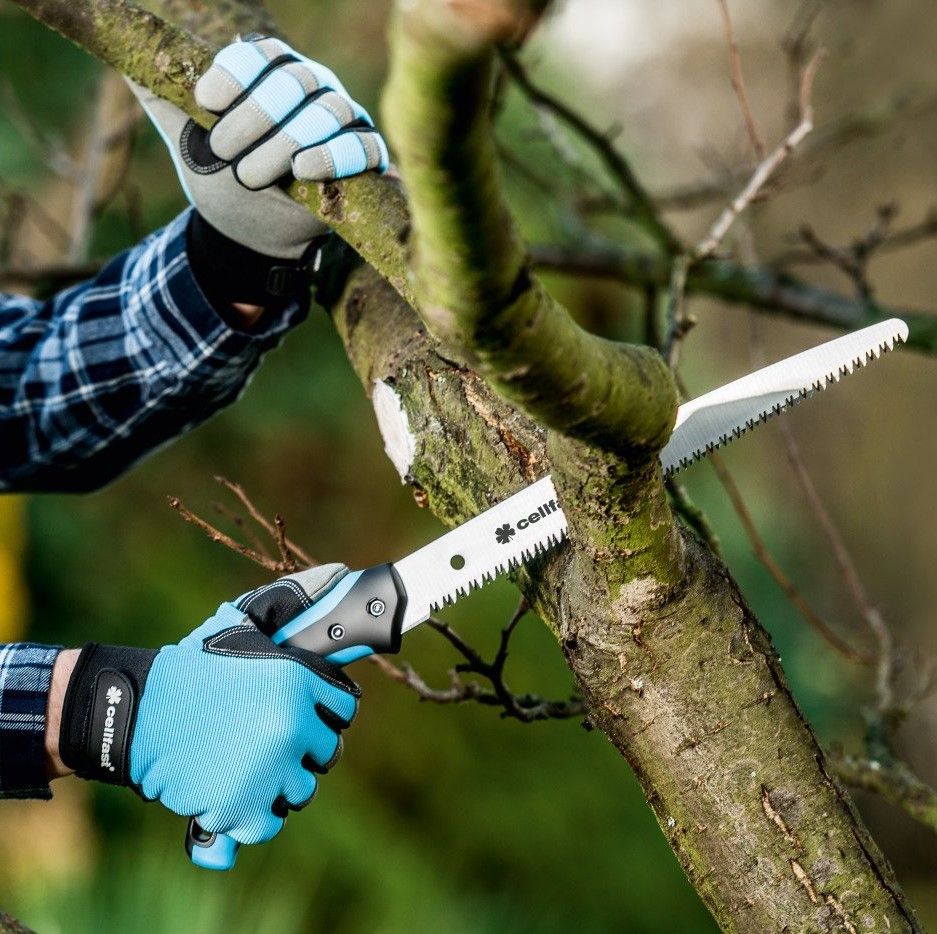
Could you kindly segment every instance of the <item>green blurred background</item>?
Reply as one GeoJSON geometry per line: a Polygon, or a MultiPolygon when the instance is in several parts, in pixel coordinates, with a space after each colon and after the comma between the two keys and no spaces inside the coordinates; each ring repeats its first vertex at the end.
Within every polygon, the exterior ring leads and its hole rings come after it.
{"type": "MultiPolygon", "coordinates": [[[[54,802],[0,804],[0,905],[42,932],[180,931],[491,932],[711,931],[712,922],[678,867],[627,767],[604,739],[573,721],[522,726],[485,708],[428,706],[366,665],[354,669],[367,694],[340,767],[326,780],[318,800],[270,845],[242,852],[236,873],[220,876],[194,870],[181,850],[184,822],[126,792],[60,781],[54,802]]],[[[210,518],[215,499],[235,505],[211,479],[217,473],[242,483],[267,513],[282,512],[293,536],[318,558],[362,566],[401,555],[441,529],[435,518],[418,508],[384,456],[371,408],[325,315],[315,313],[267,361],[237,404],[96,496],[0,499],[0,637],[76,645],[89,638],[155,646],[178,639],[226,599],[266,579],[262,571],[204,538],[166,507],[168,493],[210,518]]],[[[746,153],[715,1],[568,0],[525,53],[537,78],[603,127],[623,125],[620,141],[652,191],[663,190],[737,166],[746,153]]],[[[936,362],[904,352],[790,417],[819,490],[852,546],[867,586],[899,637],[917,652],[932,647],[937,596],[933,408],[936,362]]],[[[61,246],[33,206],[21,217],[15,192],[27,192],[64,224],[70,213],[70,188],[44,165],[44,152],[82,150],[104,72],[96,63],[0,0],[0,192],[9,263],[60,259],[61,246]]],[[[837,243],[869,228],[878,204],[896,199],[903,223],[918,221],[937,200],[935,108],[888,112],[875,130],[804,165],[773,201],[752,213],[751,232],[760,255],[771,258],[803,221],[837,243]]],[[[937,32],[928,1],[828,0],[812,32],[830,51],[815,93],[819,132],[849,114],[870,112],[908,90],[934,98],[933,54],[937,32]]],[[[824,741],[856,745],[871,692],[866,673],[838,659],[799,618],[758,563],[711,471],[700,465],[685,482],[716,524],[731,568],[777,643],[797,696],[824,741]]],[[[865,637],[813,520],[786,468],[776,427],[767,427],[726,454],[770,547],[818,608],[859,644],[865,637]]],[[[279,0],[271,9],[302,50],[332,65],[355,95],[375,113],[385,69],[385,0],[279,0]]],[[[504,171],[517,214],[531,240],[565,242],[579,230],[562,203],[597,170],[585,154],[579,172],[563,165],[531,109],[511,92],[499,120],[498,139],[561,192],[554,204],[510,164],[504,171]]],[[[129,173],[97,219],[84,253],[107,256],[174,216],[184,205],[160,142],[141,124],[129,173]]],[[[788,76],[779,44],[796,4],[757,0],[733,5],[754,104],[769,142],[783,135],[788,76]]],[[[750,369],[746,312],[693,300],[689,310],[701,320],[685,350],[683,373],[694,394],[750,369]]],[[[861,797],[862,811],[926,921],[937,921],[937,840],[879,801],[861,797]]],[[[883,301],[928,309],[937,283],[937,247],[929,242],[876,260],[871,271],[883,301]]],[[[572,683],[551,636],[533,617],[522,624],[508,668],[513,687],[563,698],[572,683]]],[[[616,338],[637,335],[638,297],[608,283],[549,280],[582,321],[616,338]]],[[[516,599],[504,581],[466,600],[446,617],[489,652],[516,599]]],[[[935,705],[923,703],[902,732],[902,751],[926,779],[935,781],[935,705]]],[[[403,653],[432,683],[443,684],[454,655],[433,632],[416,632],[403,653]]],[[[820,329],[763,321],[770,356],[793,352],[828,336],[820,329]]],[[[716,203],[672,217],[687,237],[701,235],[719,207],[716,203]]],[[[625,224],[605,218],[593,222],[609,237],[635,237],[625,224]]],[[[806,270],[812,280],[849,290],[834,271],[806,270]]]]}

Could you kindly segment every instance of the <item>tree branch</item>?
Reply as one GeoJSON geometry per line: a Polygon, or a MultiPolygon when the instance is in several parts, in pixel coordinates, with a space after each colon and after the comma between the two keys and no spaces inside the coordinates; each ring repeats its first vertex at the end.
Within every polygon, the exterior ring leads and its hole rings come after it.
{"type": "MultiPolygon", "coordinates": [[[[804,322],[851,330],[899,316],[908,323],[910,332],[907,346],[931,354],[937,353],[937,315],[855,299],[802,281],[764,266],[748,267],[725,259],[708,259],[694,265],[688,272],[686,283],[687,294],[707,295],[730,303],[746,305],[765,313],[776,314],[804,322]]],[[[671,265],[668,259],[623,246],[609,245],[578,247],[542,245],[531,248],[531,261],[536,268],[570,274],[612,278],[636,287],[658,286],[665,289],[670,282],[671,265]]]]}
{"type": "MultiPolygon", "coordinates": [[[[888,866],[825,768],[825,759],[789,692],[772,646],[724,569],[695,539],[676,532],[651,460],[637,469],[582,443],[561,443],[502,400],[471,370],[441,356],[408,307],[379,274],[364,265],[354,272],[335,310],[338,328],[365,387],[381,382],[396,396],[415,450],[405,473],[431,507],[450,524],[460,521],[517,489],[533,469],[553,469],[571,520],[572,546],[559,549],[518,575],[526,595],[556,635],[596,723],[634,767],[663,831],[694,884],[722,927],[739,931],[855,927],[868,917],[896,932],[920,929],[888,866]],[[796,816],[795,838],[767,816],[766,797],[775,814],[796,816]]],[[[380,226],[368,248],[390,273],[404,274],[401,230],[377,202],[347,223],[350,231],[380,226]],[[390,243],[390,253],[381,255],[374,243],[390,243]]],[[[467,37],[447,33],[440,49],[430,41],[418,70],[431,77],[451,59],[450,42],[467,37]]],[[[456,232],[465,231],[464,202],[443,195],[438,207],[455,211],[438,221],[456,232]]],[[[485,175],[452,178],[441,172],[436,184],[463,188],[487,180],[485,175]]],[[[485,0],[445,5],[449,11],[491,13],[485,0]]],[[[492,231],[483,224],[478,256],[491,259],[492,231]]],[[[474,245],[453,237],[456,267],[474,245]]],[[[496,259],[490,281],[497,283],[514,253],[496,259]]],[[[447,89],[459,103],[466,85],[454,80],[447,89]]],[[[436,127],[430,124],[428,160],[435,158],[436,127]]],[[[134,36],[111,33],[112,41],[133,44],[134,36]]],[[[471,107],[467,125],[483,133],[471,107]]],[[[429,105],[438,104],[439,89],[429,88],[429,105]]],[[[335,187],[339,204],[346,205],[343,188],[335,187]]],[[[536,314],[527,323],[540,328],[536,314]]]]}
{"type": "Polygon", "coordinates": [[[908,766],[899,761],[885,763],[872,759],[866,759],[844,755],[833,755],[832,762],[838,776],[849,786],[876,793],[893,805],[903,810],[917,821],[937,832],[937,791],[917,777],[908,766]]]}
{"type": "MultiPolygon", "coordinates": [[[[689,536],[682,539],[685,567],[679,588],[660,584],[667,563],[648,557],[650,526],[659,519],[659,503],[633,498],[622,483],[600,490],[610,480],[608,463],[591,451],[561,493],[575,533],[573,547],[560,548],[519,576],[523,591],[559,641],[589,709],[589,721],[605,733],[633,766],[663,831],[697,890],[725,929],[751,933],[779,929],[844,928],[827,899],[832,896],[859,930],[862,916],[876,917],[893,931],[920,930],[887,865],[862,826],[793,701],[768,638],[752,616],[722,565],[689,536]],[[789,840],[766,815],[765,799],[795,834],[789,840]],[[822,899],[815,905],[803,893],[805,878],[822,899]],[[813,872],[819,866],[834,867],[833,876],[813,872]],[[728,825],[723,820],[728,808],[735,815],[728,825]]],[[[365,388],[379,383],[399,400],[402,424],[416,445],[406,475],[428,506],[450,524],[464,520],[519,488],[531,462],[558,475],[541,431],[491,392],[475,374],[442,358],[413,315],[372,270],[362,267],[353,274],[333,316],[365,388]]]]}
{"type": "Polygon", "coordinates": [[[445,689],[434,689],[408,664],[397,666],[384,657],[376,656],[372,659],[387,676],[415,692],[421,700],[439,704],[474,702],[501,709],[501,717],[515,719],[524,723],[582,717],[588,712],[581,699],[575,697],[565,701],[545,700],[533,694],[515,694],[506,683],[504,673],[510,639],[519,621],[527,611],[527,604],[523,600],[503,631],[498,651],[492,661],[488,662],[448,624],[432,618],[427,624],[453,645],[465,660],[449,671],[450,685],[445,689]],[[467,673],[478,674],[490,682],[492,688],[488,690],[473,681],[463,681],[461,675],[467,673]]]}
{"type": "Polygon", "coordinates": [[[768,154],[765,145],[758,131],[746,85],[737,40],[735,35],[727,0],[718,0],[726,42],[729,51],[730,73],[733,87],[740,106],[748,136],[756,157],[762,161],[768,154]]]}
{"type": "MultiPolygon", "coordinates": [[[[208,68],[217,48],[181,28],[167,23],[154,14],[122,0],[14,0],[31,15],[114,68],[178,106],[201,125],[209,128],[217,118],[197,107],[191,93],[199,76],[208,68]]],[[[406,204],[398,183],[389,177],[368,173],[344,181],[315,184],[295,182],[289,187],[289,194],[326,222],[410,302],[414,299],[406,272],[405,242],[408,225],[406,204]]]]}
{"type": "Polygon", "coordinates": [[[507,71],[524,94],[536,107],[545,109],[568,126],[594,150],[611,176],[615,179],[629,203],[629,211],[635,222],[651,236],[666,252],[673,253],[682,249],[679,239],[660,217],[657,206],[631,168],[627,160],[617,151],[608,135],[597,130],[573,109],[538,87],[529,77],[526,71],[513,54],[505,52],[501,57],[507,71]]]}
{"type": "Polygon", "coordinates": [[[463,351],[491,384],[542,424],[614,451],[641,450],[648,459],[669,436],[676,407],[676,395],[670,375],[657,353],[645,347],[614,344],[584,332],[526,269],[526,254],[501,194],[489,112],[493,44],[508,37],[513,29],[508,0],[494,0],[466,7],[419,0],[398,6],[392,31],[392,66],[384,98],[385,121],[407,183],[414,225],[416,283],[421,314],[435,334],[463,351]]]}
{"type": "Polygon", "coordinates": [[[778,146],[760,162],[744,187],[721,213],[705,236],[694,249],[693,257],[696,262],[713,254],[737,218],[752,202],[781,165],[813,129],[813,110],[811,98],[814,78],[822,57],[822,50],[808,64],[803,73],[800,92],[801,120],[778,146]]]}

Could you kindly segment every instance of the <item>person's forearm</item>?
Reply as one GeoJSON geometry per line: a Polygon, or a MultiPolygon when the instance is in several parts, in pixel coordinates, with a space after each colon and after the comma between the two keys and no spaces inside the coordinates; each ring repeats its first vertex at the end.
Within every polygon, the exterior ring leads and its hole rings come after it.
{"type": "Polygon", "coordinates": [[[46,718],[45,744],[47,764],[47,775],[50,780],[71,774],[72,770],[65,766],[60,756],[59,741],[63,705],[69,681],[80,653],[78,649],[65,649],[58,654],[53,670],[48,699],[46,718]]]}
{"type": "Polygon", "coordinates": [[[234,302],[232,306],[237,321],[237,325],[240,330],[249,331],[256,325],[263,315],[267,308],[258,305],[234,302]]]}
{"type": "Polygon", "coordinates": [[[186,253],[186,235],[192,212],[187,211],[163,230],[108,264],[95,278],[44,303],[0,297],[0,310],[5,315],[0,344],[0,368],[23,375],[0,387],[0,491],[85,491],[100,488],[158,446],[200,423],[235,399],[266,351],[277,345],[285,333],[304,318],[309,306],[295,302],[281,309],[250,292],[250,283],[225,297],[226,316],[208,302],[186,253]],[[81,375],[83,393],[70,391],[77,372],[81,375]]]}

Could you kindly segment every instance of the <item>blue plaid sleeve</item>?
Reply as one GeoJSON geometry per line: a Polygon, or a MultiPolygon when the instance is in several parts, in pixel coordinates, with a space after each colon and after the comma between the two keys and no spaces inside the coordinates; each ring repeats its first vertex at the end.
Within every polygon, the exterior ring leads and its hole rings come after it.
{"type": "Polygon", "coordinates": [[[192,211],[187,211],[166,227],[112,260],[95,278],[60,293],[45,302],[0,294],[0,490],[85,491],[103,486],[153,449],[198,424],[238,397],[265,352],[278,344],[287,330],[304,318],[307,309],[294,302],[256,332],[234,331],[207,301],[195,280],[186,251],[186,232],[192,211]]]}
{"type": "Polygon", "coordinates": [[[47,700],[53,667],[59,648],[24,643],[0,645],[0,798],[51,798],[46,768],[44,739],[47,700]]]}

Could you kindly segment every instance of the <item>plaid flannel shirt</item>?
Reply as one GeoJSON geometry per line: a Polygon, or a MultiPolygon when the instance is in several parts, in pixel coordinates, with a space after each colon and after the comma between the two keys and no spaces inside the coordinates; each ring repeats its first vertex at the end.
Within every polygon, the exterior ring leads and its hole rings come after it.
{"type": "MultiPolygon", "coordinates": [[[[255,333],[235,332],[208,303],[197,283],[186,252],[186,232],[192,211],[186,211],[168,226],[112,260],[95,278],[64,291],[45,301],[0,294],[0,491],[88,491],[106,484],[152,450],[197,425],[237,398],[265,351],[275,346],[307,310],[295,302],[255,333]]],[[[57,649],[29,644],[0,645],[0,797],[50,797],[45,771],[44,736],[47,695],[57,649]]]]}

